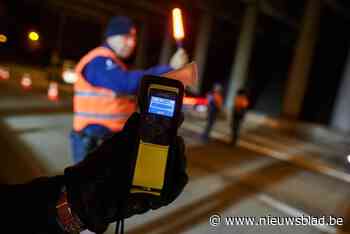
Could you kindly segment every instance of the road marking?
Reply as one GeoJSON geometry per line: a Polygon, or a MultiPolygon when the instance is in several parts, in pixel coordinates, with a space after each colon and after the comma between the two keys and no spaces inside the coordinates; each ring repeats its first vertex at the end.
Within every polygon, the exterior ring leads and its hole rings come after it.
{"type": "MultiPolygon", "coordinates": [[[[266,136],[262,136],[258,134],[257,134],[246,133],[242,135],[260,143],[261,143],[273,146],[277,146],[281,148],[290,148],[290,145],[301,150],[310,151],[314,151],[320,153],[320,152],[328,154],[335,154],[334,149],[330,151],[329,147],[323,146],[318,145],[312,142],[304,142],[298,139],[294,139],[287,136],[283,136],[281,135],[279,136],[272,133],[273,135],[266,136]],[[273,139],[278,138],[279,142],[273,139]]],[[[339,154],[339,150],[337,150],[338,155],[339,154]]],[[[347,152],[343,152],[344,155],[347,152]]]]}
{"type": "MultiPolygon", "coordinates": [[[[319,162],[315,160],[303,160],[303,156],[299,155],[302,152],[298,151],[292,151],[288,153],[281,152],[274,149],[252,143],[248,141],[244,140],[239,140],[238,144],[239,146],[274,158],[279,160],[284,161],[303,168],[312,171],[328,176],[347,183],[350,183],[350,174],[336,170],[323,163],[319,162]]],[[[198,133],[202,133],[203,130],[202,127],[184,121],[183,126],[184,128],[192,131],[198,133]]],[[[221,140],[228,143],[229,142],[228,138],[225,134],[217,132],[218,131],[213,131],[212,136],[221,140]]]]}
{"type": "MultiPolygon", "coordinates": [[[[255,198],[260,201],[272,208],[290,216],[297,217],[306,216],[311,216],[311,215],[303,211],[293,207],[268,195],[264,194],[259,194],[251,198],[255,198]]],[[[258,161],[251,165],[247,165],[243,168],[238,168],[238,171],[236,167],[230,167],[225,170],[221,172],[216,176],[223,176],[226,181],[232,180],[227,178],[229,177],[234,179],[243,174],[249,173],[268,165],[272,162],[264,162],[258,161]]],[[[315,225],[311,226],[323,232],[334,234],[342,234],[343,232],[332,226],[319,225],[315,225]]],[[[213,177],[213,175],[207,176],[208,178],[213,177]]],[[[202,181],[202,178],[198,181],[202,181]]]]}
{"type": "MultiPolygon", "coordinates": [[[[276,209],[290,216],[298,217],[305,216],[310,216],[312,215],[306,213],[301,210],[297,209],[286,204],[267,195],[263,194],[259,194],[259,195],[255,197],[260,201],[275,209],[276,209]]],[[[316,226],[312,226],[323,232],[332,233],[332,234],[341,233],[338,229],[332,226],[320,225],[314,225],[316,226]]]]}
{"type": "Polygon", "coordinates": [[[314,161],[316,160],[310,161],[304,160],[303,161],[304,157],[295,155],[296,154],[290,154],[281,152],[262,146],[257,145],[244,140],[239,140],[239,146],[267,155],[279,160],[289,162],[293,164],[315,172],[317,172],[342,181],[350,184],[350,175],[344,172],[339,171],[328,166],[320,162],[314,161]]]}
{"type": "MultiPolygon", "coordinates": [[[[350,175],[348,174],[337,171],[336,170],[325,165],[320,165],[320,163],[316,166],[314,162],[310,163],[301,163],[295,160],[296,158],[303,159],[295,154],[300,153],[300,150],[290,150],[289,153],[286,153],[274,150],[270,148],[258,145],[245,140],[239,140],[239,146],[271,157],[276,159],[294,164],[308,169],[337,179],[345,182],[350,184],[350,175]]],[[[269,206],[286,214],[292,216],[311,216],[303,211],[290,206],[265,194],[260,194],[255,197],[260,201],[263,202],[269,206]]],[[[316,226],[312,226],[323,232],[334,234],[339,234],[344,233],[336,228],[331,226],[318,225],[316,226]]],[[[183,123],[184,128],[192,131],[198,133],[200,133],[204,130],[199,126],[187,123],[183,123]]],[[[224,134],[214,131],[212,134],[212,136],[221,140],[225,142],[229,142],[227,136],[224,134]]]]}

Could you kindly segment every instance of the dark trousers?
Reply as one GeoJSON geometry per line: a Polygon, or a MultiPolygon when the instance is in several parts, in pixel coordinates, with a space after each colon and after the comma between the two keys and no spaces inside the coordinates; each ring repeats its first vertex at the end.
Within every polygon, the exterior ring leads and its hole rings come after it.
{"type": "Polygon", "coordinates": [[[244,118],[244,112],[236,111],[233,115],[233,119],[231,123],[231,143],[232,145],[236,145],[238,140],[241,126],[243,118],[244,118]]]}
{"type": "Polygon", "coordinates": [[[217,111],[215,107],[208,112],[208,116],[207,123],[206,127],[202,135],[202,139],[206,141],[210,140],[209,139],[210,133],[214,125],[217,118],[218,110],[217,111]]]}

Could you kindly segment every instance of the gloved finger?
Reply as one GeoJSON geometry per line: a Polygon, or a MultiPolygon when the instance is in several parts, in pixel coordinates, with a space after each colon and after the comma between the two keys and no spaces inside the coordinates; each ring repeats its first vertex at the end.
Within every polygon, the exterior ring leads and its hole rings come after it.
{"type": "Polygon", "coordinates": [[[175,162],[175,174],[178,174],[180,177],[181,175],[182,174],[186,174],[187,165],[187,161],[185,151],[185,144],[184,140],[181,136],[177,136],[176,141],[176,154],[177,156],[175,162]]]}
{"type": "Polygon", "coordinates": [[[97,148],[97,151],[99,151],[98,155],[111,155],[119,152],[114,152],[119,148],[117,147],[125,149],[125,147],[132,145],[137,138],[140,124],[140,114],[136,112],[134,112],[128,119],[123,128],[121,132],[118,132],[113,135],[109,138],[104,141],[101,146],[97,148]]]}
{"type": "Polygon", "coordinates": [[[180,158],[184,158],[185,156],[185,143],[183,137],[179,136],[177,136],[175,140],[175,146],[177,151],[176,153],[180,158]]]}
{"type": "Polygon", "coordinates": [[[157,204],[158,206],[162,205],[167,205],[173,201],[180,195],[188,181],[188,177],[186,171],[186,163],[187,165],[185,154],[185,145],[184,141],[182,137],[178,136],[175,140],[174,144],[172,144],[171,153],[173,154],[174,160],[174,164],[172,168],[172,174],[171,172],[172,178],[166,183],[166,187],[164,189],[164,196],[161,204],[157,204]]]}
{"type": "Polygon", "coordinates": [[[184,113],[182,112],[181,111],[178,122],[177,121],[177,126],[179,129],[184,121],[184,113]]]}
{"type": "Polygon", "coordinates": [[[129,118],[125,124],[123,128],[123,131],[129,132],[133,132],[138,130],[139,129],[140,121],[140,114],[136,112],[134,112],[129,118]]]}
{"type": "MultiPolygon", "coordinates": [[[[97,165],[98,164],[104,165],[102,164],[106,163],[102,160],[97,160],[96,158],[104,157],[108,157],[114,154],[117,148],[123,148],[126,143],[133,144],[133,140],[136,140],[138,133],[140,122],[140,113],[134,112],[128,119],[124,126],[122,131],[114,134],[110,137],[105,139],[100,146],[95,149],[95,150],[90,152],[85,159],[80,164],[85,164],[89,162],[87,161],[95,160],[97,165]]],[[[105,170],[105,167],[101,166],[101,170],[105,170]]]]}

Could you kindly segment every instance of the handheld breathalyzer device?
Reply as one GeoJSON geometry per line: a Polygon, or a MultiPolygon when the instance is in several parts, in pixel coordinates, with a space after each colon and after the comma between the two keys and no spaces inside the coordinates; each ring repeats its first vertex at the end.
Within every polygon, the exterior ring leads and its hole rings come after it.
{"type": "Polygon", "coordinates": [[[135,163],[131,189],[130,193],[143,193],[158,196],[162,196],[162,190],[165,184],[165,179],[170,177],[172,163],[173,159],[168,154],[170,145],[174,140],[177,135],[177,131],[181,115],[181,111],[184,92],[184,86],[180,81],[162,77],[150,76],[145,76],[141,81],[139,101],[140,113],[141,120],[140,125],[140,135],[138,144],[137,157],[135,163]]]}

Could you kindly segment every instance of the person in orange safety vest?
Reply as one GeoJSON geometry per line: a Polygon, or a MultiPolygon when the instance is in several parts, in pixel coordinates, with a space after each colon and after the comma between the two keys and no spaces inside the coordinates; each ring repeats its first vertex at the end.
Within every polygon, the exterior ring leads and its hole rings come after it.
{"type": "Polygon", "coordinates": [[[171,59],[169,65],[161,66],[156,66],[146,70],[137,70],[129,71],[123,60],[129,58],[134,52],[136,45],[136,29],[131,19],[124,16],[117,16],[112,18],[107,27],[104,37],[104,43],[100,46],[92,50],[88,53],[80,60],[75,69],[78,78],[74,86],[74,92],[73,105],[74,109],[73,126],[73,130],[70,137],[72,146],[73,159],[76,163],[84,159],[87,153],[99,145],[102,141],[116,132],[121,131],[126,121],[136,109],[136,95],[141,78],[145,75],[158,75],[180,68],[188,62],[188,57],[184,49],[178,49],[171,59]]]}
{"type": "Polygon", "coordinates": [[[208,113],[207,124],[205,129],[202,135],[202,141],[204,142],[208,142],[212,128],[214,125],[218,115],[222,109],[223,105],[222,86],[219,84],[215,84],[213,90],[207,94],[208,106],[208,113]]]}
{"type": "Polygon", "coordinates": [[[245,89],[240,89],[238,91],[234,101],[234,106],[232,115],[231,128],[231,143],[232,145],[236,145],[237,143],[241,125],[247,110],[248,109],[250,104],[247,92],[245,89]]]}

